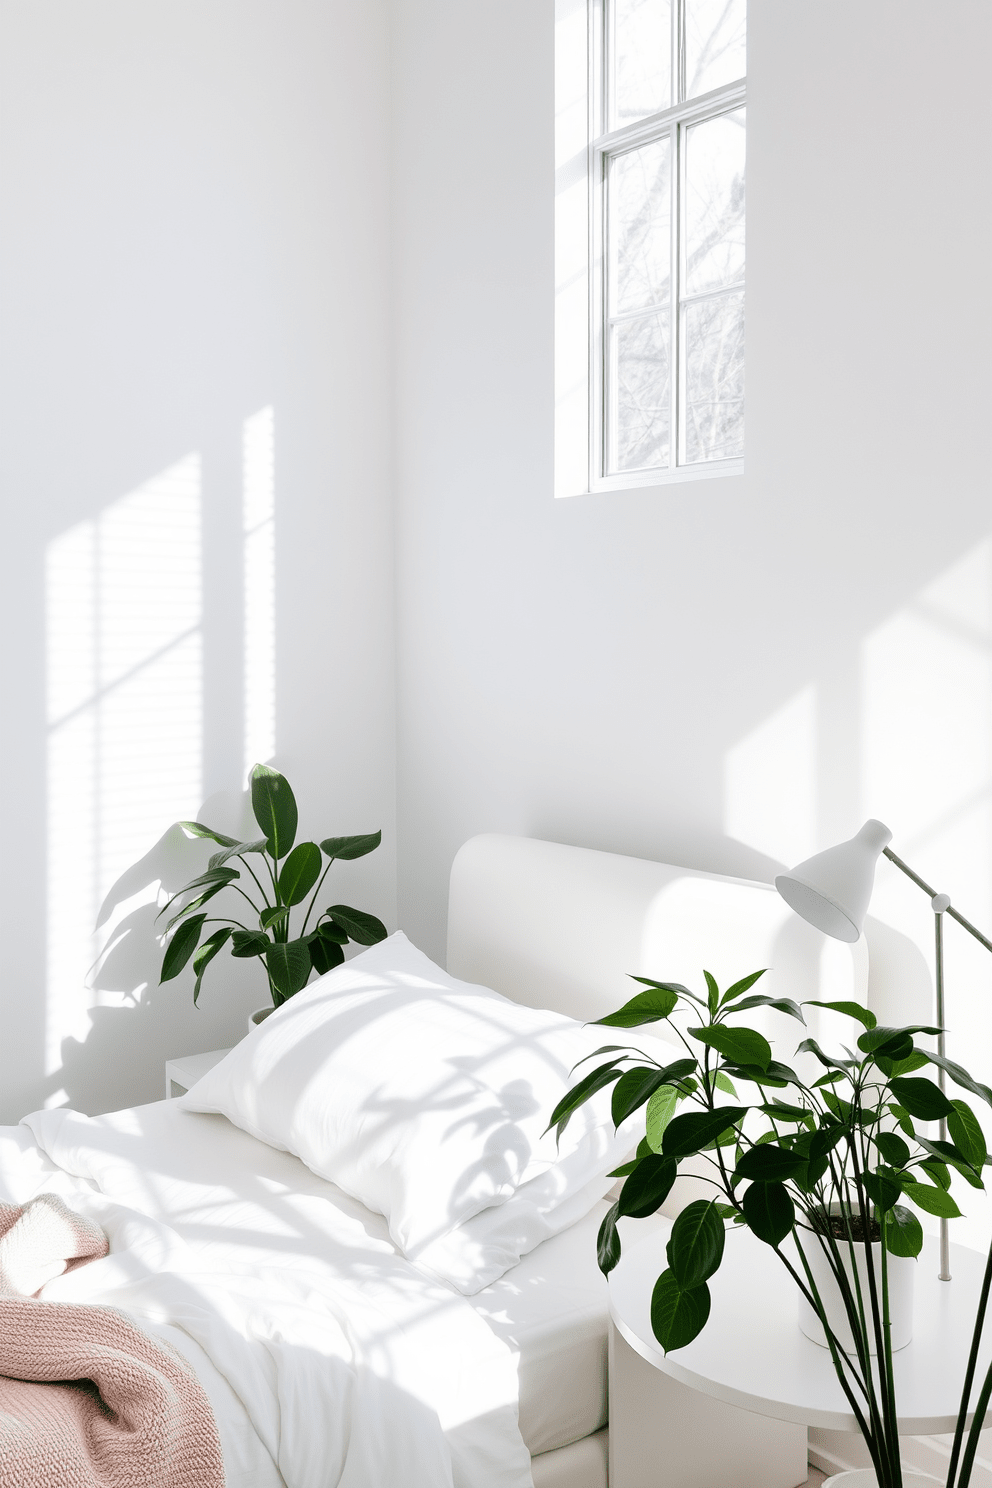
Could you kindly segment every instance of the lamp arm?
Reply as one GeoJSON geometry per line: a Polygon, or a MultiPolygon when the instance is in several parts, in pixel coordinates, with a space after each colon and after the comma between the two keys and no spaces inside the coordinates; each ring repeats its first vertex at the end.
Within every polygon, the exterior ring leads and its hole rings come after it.
{"type": "MultiPolygon", "coordinates": [[[[932,899],[937,896],[937,892],[888,847],[882,849],[884,855],[892,862],[908,877],[913,881],[932,899]]],[[[992,953],[992,941],[983,934],[949,903],[945,911],[988,950],[992,953]]]]}

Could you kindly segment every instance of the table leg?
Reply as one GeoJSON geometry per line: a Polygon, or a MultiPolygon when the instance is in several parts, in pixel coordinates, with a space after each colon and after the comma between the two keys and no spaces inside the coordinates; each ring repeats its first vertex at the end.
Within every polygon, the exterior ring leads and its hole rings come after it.
{"type": "Polygon", "coordinates": [[[643,1360],[611,1325],[609,1348],[609,1488],[793,1488],[808,1481],[806,1427],[752,1414],[682,1385],[643,1360]]]}

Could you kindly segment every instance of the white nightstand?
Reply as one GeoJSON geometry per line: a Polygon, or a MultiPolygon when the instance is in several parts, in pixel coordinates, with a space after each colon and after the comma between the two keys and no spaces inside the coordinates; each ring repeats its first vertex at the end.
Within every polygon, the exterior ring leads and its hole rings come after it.
{"type": "Polygon", "coordinates": [[[167,1061],[165,1067],[165,1089],[166,1100],[183,1094],[222,1059],[231,1050],[223,1049],[209,1052],[184,1056],[167,1061]]]}

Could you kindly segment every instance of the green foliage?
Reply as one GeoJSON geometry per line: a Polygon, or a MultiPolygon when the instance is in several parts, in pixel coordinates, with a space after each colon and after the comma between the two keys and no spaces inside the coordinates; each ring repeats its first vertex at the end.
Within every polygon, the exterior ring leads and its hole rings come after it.
{"type": "Polygon", "coordinates": [[[666,1352],[684,1347],[701,1332],[709,1316],[711,1301],[709,1290],[705,1283],[689,1291],[680,1288],[672,1270],[666,1270],[659,1278],[654,1287],[651,1302],[651,1320],[653,1332],[666,1352]]]}
{"type": "Polygon", "coordinates": [[[622,1028],[667,1020],[689,1056],[664,1066],[634,1048],[611,1044],[596,1052],[607,1061],[582,1075],[557,1104],[549,1122],[560,1132],[581,1104],[612,1085],[612,1114],[617,1126],[643,1107],[646,1131],[635,1158],[614,1171],[624,1183],[598,1234],[598,1260],[605,1274],[621,1260],[620,1218],[646,1218],[666,1202],[684,1160],[706,1163],[713,1196],[690,1203],[674,1222],[666,1251],[667,1267],[656,1280],[651,1299],[651,1329],[666,1352],[686,1347],[705,1327],[712,1304],[708,1284],[722,1262],[726,1225],[745,1227],[775,1251],[809,1301],[823,1315],[801,1258],[817,1247],[834,1273],[858,1347],[851,1355],[836,1347],[830,1357],[850,1399],[867,1401],[861,1424],[883,1488],[895,1488],[898,1480],[898,1439],[891,1357],[883,1352],[876,1369],[864,1365],[884,1327],[885,1277],[876,1261],[876,1287],[852,1286],[848,1270],[851,1250],[880,1225],[884,1252],[893,1257],[918,1257],[924,1244],[919,1212],[952,1219],[961,1213],[950,1190],[956,1174],[979,1189],[989,1160],[984,1130],[965,1100],[949,1098],[935,1081],[917,1073],[930,1063],[962,1089],[992,1104],[992,1091],[953,1062],[916,1046],[915,1038],[940,1031],[926,1025],[879,1026],[872,1012],[854,1002],[804,1002],[839,1013],[859,1025],[855,1048],[823,1049],[814,1037],[804,1038],[795,1052],[811,1055],[824,1072],[810,1082],[777,1058],[764,1034],[735,1020],[764,1007],[803,1021],[802,1007],[791,999],[750,993],[761,972],[742,978],[722,994],[713,975],[704,971],[704,994],[675,983],[637,977],[642,990],[600,1024],[622,1028]],[[946,1138],[922,1135],[915,1124],[946,1120],[946,1138]],[[834,1234],[838,1216],[846,1216],[846,1239],[834,1234]]]}
{"type": "Polygon", "coordinates": [[[243,843],[195,820],[178,823],[189,837],[212,840],[221,849],[210,858],[208,869],[193,878],[159,910],[162,915],[179,903],[180,907],[165,926],[166,944],[160,979],[163,983],[177,976],[192,958],[195,975],[194,999],[197,1003],[205,970],[228,941],[233,958],[261,958],[267,973],[273,1004],[278,1005],[303,988],[312,973],[324,974],[343,961],[345,944],[373,945],[386,937],[386,928],[376,916],[340,903],[319,912],[314,929],[306,933],[321,887],[334,860],[354,860],[376,849],[381,841],[381,832],[325,839],[319,846],[312,841],[294,845],[298,824],[297,802],[288,781],[276,770],[256,764],[250,780],[252,809],[263,836],[243,843]],[[219,917],[197,912],[224,890],[236,893],[248,906],[250,924],[230,913],[219,917]],[[298,935],[290,935],[291,911],[309,898],[298,935]],[[206,923],[220,924],[220,928],[199,940],[206,923]],[[254,868],[248,859],[259,858],[254,868]]]}

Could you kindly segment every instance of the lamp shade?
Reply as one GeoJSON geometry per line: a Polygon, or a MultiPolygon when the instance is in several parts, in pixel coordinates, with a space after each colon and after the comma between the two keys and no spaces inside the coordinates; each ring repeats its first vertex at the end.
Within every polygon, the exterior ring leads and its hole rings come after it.
{"type": "Polygon", "coordinates": [[[882,822],[872,819],[867,821],[853,838],[813,856],[775,879],[775,886],[782,897],[797,914],[831,937],[850,943],[856,942],[861,935],[872,892],[877,858],[893,836],[882,822]]]}

